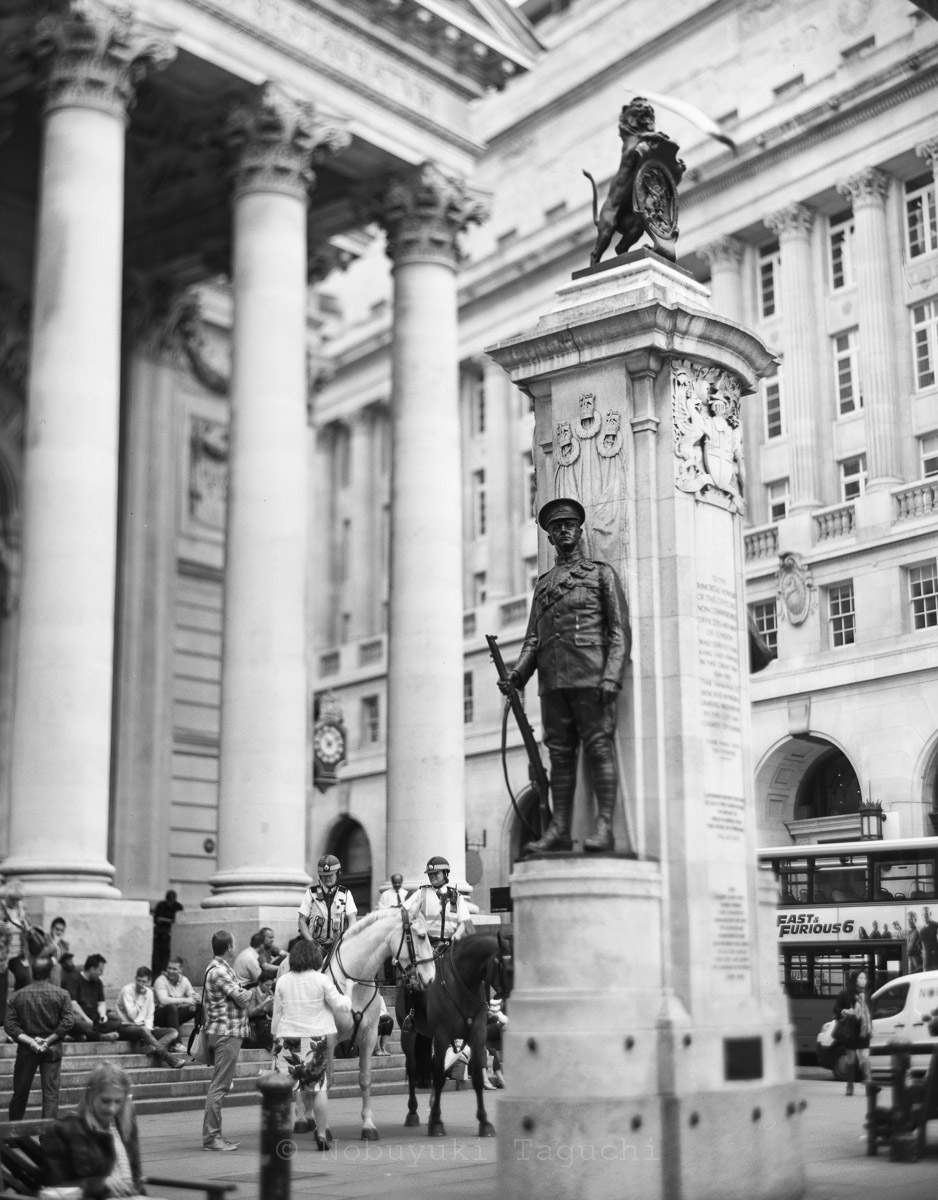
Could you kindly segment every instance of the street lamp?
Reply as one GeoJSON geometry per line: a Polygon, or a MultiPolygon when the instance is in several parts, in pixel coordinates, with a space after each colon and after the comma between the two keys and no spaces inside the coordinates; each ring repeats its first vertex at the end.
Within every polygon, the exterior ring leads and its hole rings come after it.
{"type": "Polygon", "coordinates": [[[860,815],[861,840],[883,840],[882,826],[887,818],[880,801],[869,800],[861,803],[859,811],[860,815]]]}

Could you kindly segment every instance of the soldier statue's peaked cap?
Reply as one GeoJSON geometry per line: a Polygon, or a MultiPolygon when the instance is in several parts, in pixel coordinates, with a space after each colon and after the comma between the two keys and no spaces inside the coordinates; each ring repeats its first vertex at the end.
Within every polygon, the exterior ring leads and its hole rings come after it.
{"type": "Polygon", "coordinates": [[[576,500],[567,498],[556,498],[543,505],[538,514],[538,524],[547,531],[551,522],[563,519],[576,519],[582,526],[585,522],[585,511],[582,505],[576,500]]]}

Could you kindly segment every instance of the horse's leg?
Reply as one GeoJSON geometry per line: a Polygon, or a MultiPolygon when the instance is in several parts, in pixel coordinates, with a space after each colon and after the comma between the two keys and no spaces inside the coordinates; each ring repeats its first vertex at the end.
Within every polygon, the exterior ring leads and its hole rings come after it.
{"type": "Polygon", "coordinates": [[[476,1116],[479,1124],[478,1135],[482,1137],[495,1137],[495,1130],[493,1126],[488,1120],[483,1098],[483,1088],[485,1057],[486,1055],[484,1034],[481,1040],[478,1036],[474,1038],[469,1061],[469,1069],[473,1087],[475,1091],[477,1100],[477,1109],[476,1116]]]}
{"type": "Polygon", "coordinates": [[[428,1137],[446,1137],[445,1127],[442,1119],[440,1097],[445,1084],[445,1057],[448,1040],[445,1032],[437,1029],[433,1039],[432,1087],[432,1101],[428,1119],[428,1137]]]}
{"type": "Polygon", "coordinates": [[[361,1140],[374,1141],[379,1139],[379,1134],[373,1119],[370,1099],[373,1053],[377,1039],[377,1008],[373,1020],[363,1020],[359,1030],[358,1040],[359,1056],[359,1083],[362,1100],[362,1119],[361,1140]]]}

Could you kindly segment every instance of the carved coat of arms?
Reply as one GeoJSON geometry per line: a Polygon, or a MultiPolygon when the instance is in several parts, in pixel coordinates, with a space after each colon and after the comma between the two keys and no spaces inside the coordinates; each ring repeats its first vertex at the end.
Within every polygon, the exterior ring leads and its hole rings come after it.
{"type": "Polygon", "coordinates": [[[744,473],[740,413],[740,381],[724,368],[695,363],[689,360],[673,360],[672,365],[672,410],[676,460],[675,481],[678,489],[696,494],[697,498],[737,512],[743,512],[744,473]]]}
{"type": "Polygon", "coordinates": [[[809,568],[801,556],[793,552],[787,552],[780,555],[776,582],[777,592],[780,602],[780,611],[792,625],[799,625],[805,621],[812,607],[813,582],[809,568]]]}

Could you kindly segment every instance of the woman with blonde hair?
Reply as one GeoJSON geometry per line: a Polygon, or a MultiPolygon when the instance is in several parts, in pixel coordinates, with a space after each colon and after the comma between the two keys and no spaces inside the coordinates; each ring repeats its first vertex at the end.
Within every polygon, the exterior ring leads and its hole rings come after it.
{"type": "Polygon", "coordinates": [[[92,1200],[103,1200],[108,1197],[126,1197],[146,1194],[140,1159],[138,1131],[132,1102],[130,1079],[124,1071],[112,1062],[105,1062],[92,1070],[86,1081],[84,1093],[75,1113],[58,1120],[44,1138],[46,1187],[81,1187],[83,1196],[92,1200]]]}
{"type": "Polygon", "coordinates": [[[274,1070],[289,1075],[294,1081],[294,1090],[303,1100],[308,1119],[311,1106],[317,1149],[328,1150],[327,1099],[327,1082],[326,1077],[328,1037],[337,1033],[333,1012],[351,1012],[351,1000],[340,993],[331,978],[321,972],[322,955],[315,943],[301,938],[291,949],[288,958],[289,970],[277,979],[271,1027],[274,1040],[274,1070]]]}

